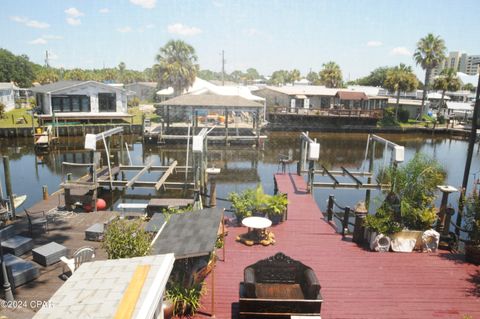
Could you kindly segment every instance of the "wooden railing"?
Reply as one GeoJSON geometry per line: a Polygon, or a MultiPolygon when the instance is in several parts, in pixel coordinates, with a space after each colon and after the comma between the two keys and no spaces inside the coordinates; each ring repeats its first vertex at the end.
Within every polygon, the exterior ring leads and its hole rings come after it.
{"type": "Polygon", "coordinates": [[[270,113],[275,114],[294,114],[310,116],[335,117],[346,117],[369,118],[374,118],[379,119],[383,117],[383,110],[381,109],[370,110],[356,109],[311,109],[295,108],[279,107],[275,107],[271,109],[270,113]]]}

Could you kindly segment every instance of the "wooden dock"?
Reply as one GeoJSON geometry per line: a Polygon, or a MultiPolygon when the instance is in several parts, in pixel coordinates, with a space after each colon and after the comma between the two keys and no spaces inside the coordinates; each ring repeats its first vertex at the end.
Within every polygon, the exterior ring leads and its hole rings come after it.
{"type": "MultiPolygon", "coordinates": [[[[245,227],[229,227],[226,239],[226,261],[219,261],[215,270],[215,299],[214,312],[217,318],[236,318],[238,310],[239,284],[243,279],[243,271],[245,267],[278,252],[282,252],[295,259],[299,260],[314,269],[322,287],[321,291],[324,299],[321,315],[323,319],[334,318],[462,318],[466,315],[480,319],[480,267],[465,263],[462,256],[443,251],[436,253],[379,253],[371,252],[348,240],[342,240],[341,235],[336,233],[334,226],[325,221],[313,197],[306,193],[306,183],[301,176],[286,174],[274,175],[280,192],[288,193],[289,205],[288,221],[269,229],[277,236],[275,246],[255,246],[249,247],[235,241],[237,235],[246,232],[245,227]]],[[[211,310],[211,276],[206,280],[207,292],[202,299],[203,309],[208,314],[211,310]]],[[[197,317],[203,318],[202,314],[197,317]]]]}

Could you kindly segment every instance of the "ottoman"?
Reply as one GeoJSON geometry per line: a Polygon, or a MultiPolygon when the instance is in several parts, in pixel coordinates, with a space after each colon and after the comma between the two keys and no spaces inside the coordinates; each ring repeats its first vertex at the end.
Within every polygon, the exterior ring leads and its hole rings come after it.
{"type": "MultiPolygon", "coordinates": [[[[9,280],[10,284],[14,287],[17,287],[23,284],[33,280],[39,276],[39,271],[36,265],[32,262],[24,260],[18,257],[11,254],[5,254],[3,256],[6,267],[9,280]]],[[[1,281],[3,285],[3,275],[1,281]]]]}
{"type": "Polygon", "coordinates": [[[96,223],[89,227],[85,232],[85,239],[91,241],[99,241],[103,240],[104,228],[104,224],[98,223],[96,223]]]}
{"type": "Polygon", "coordinates": [[[38,263],[44,266],[48,266],[60,261],[60,257],[67,256],[67,248],[55,242],[51,242],[39,247],[32,250],[33,260],[38,263]]]}
{"type": "Polygon", "coordinates": [[[18,235],[16,235],[4,241],[2,241],[1,245],[3,249],[7,252],[12,254],[16,256],[20,256],[29,251],[32,249],[34,244],[32,239],[31,238],[18,235]]]}

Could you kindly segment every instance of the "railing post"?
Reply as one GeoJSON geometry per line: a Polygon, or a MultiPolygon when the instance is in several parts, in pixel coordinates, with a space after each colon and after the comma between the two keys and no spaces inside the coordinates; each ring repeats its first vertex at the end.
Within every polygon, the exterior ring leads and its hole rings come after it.
{"type": "Polygon", "coordinates": [[[355,222],[353,236],[352,240],[358,244],[363,244],[364,240],[364,236],[365,230],[364,221],[368,213],[368,211],[365,206],[364,202],[359,202],[355,207],[355,212],[354,210],[355,218],[355,222]]]}
{"type": "Polygon", "coordinates": [[[350,212],[350,208],[349,206],[345,207],[345,209],[342,224],[342,236],[344,237],[348,231],[348,224],[350,212]]]}
{"type": "Polygon", "coordinates": [[[333,217],[333,211],[334,199],[334,195],[329,195],[328,201],[327,212],[327,219],[329,222],[332,221],[333,217]]]}
{"type": "Polygon", "coordinates": [[[309,193],[313,193],[314,174],[314,161],[310,160],[309,163],[308,181],[307,192],[309,193]]]}

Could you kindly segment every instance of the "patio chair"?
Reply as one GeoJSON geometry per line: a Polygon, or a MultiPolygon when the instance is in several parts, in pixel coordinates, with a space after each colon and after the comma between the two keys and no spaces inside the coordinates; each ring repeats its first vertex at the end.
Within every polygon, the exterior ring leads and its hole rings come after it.
{"type": "Polygon", "coordinates": [[[46,217],[46,215],[44,211],[40,212],[40,213],[35,213],[30,212],[26,209],[24,209],[26,215],[28,220],[29,226],[29,230],[31,237],[33,233],[33,227],[36,226],[40,225],[45,228],[45,232],[48,232],[48,221],[46,217]],[[35,216],[33,216],[39,214],[41,213],[41,217],[35,216]]]}
{"type": "Polygon", "coordinates": [[[85,262],[87,262],[92,261],[95,257],[95,253],[94,248],[87,246],[79,248],[75,252],[72,258],[68,258],[65,256],[60,257],[60,262],[61,260],[64,264],[62,270],[62,274],[65,275],[65,266],[67,266],[71,273],[72,274],[77,270],[79,266],[85,262]]]}

